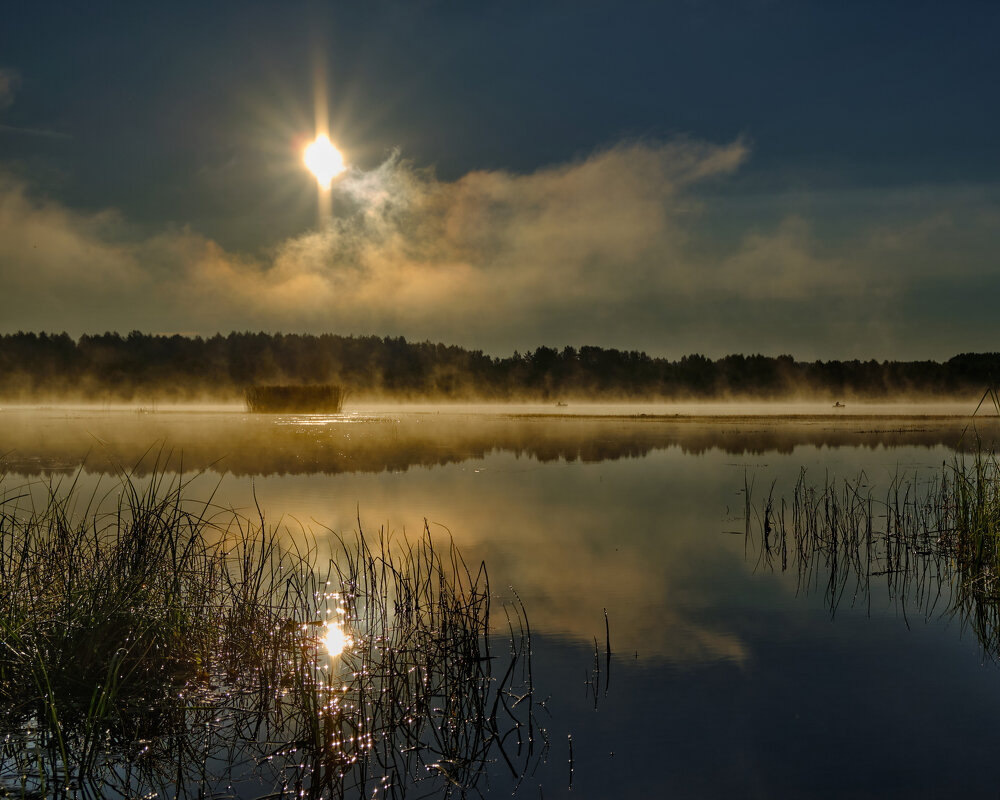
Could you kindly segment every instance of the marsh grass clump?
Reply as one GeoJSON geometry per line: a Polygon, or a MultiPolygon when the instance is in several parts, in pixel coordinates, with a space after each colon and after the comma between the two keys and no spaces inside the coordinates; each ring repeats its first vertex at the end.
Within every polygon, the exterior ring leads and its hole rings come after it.
{"type": "Polygon", "coordinates": [[[346,393],[341,386],[333,384],[314,384],[310,385],[273,385],[248,387],[243,394],[249,411],[255,413],[340,413],[346,393]]]}
{"type": "Polygon", "coordinates": [[[520,604],[505,609],[503,650],[496,652],[490,643],[490,585],[484,565],[471,571],[453,546],[439,552],[426,526],[420,540],[398,548],[390,537],[338,537],[339,553],[325,578],[315,573],[309,588],[315,596],[327,596],[336,603],[332,625],[350,632],[351,641],[334,668],[320,670],[314,679],[288,685],[289,707],[304,711],[294,719],[298,740],[309,744],[304,750],[316,759],[308,772],[311,790],[334,791],[348,778],[364,786],[368,775],[418,776],[421,792],[466,793],[485,778],[492,753],[516,785],[522,773],[525,759],[534,754],[537,732],[531,710],[530,642],[525,613],[520,604]],[[491,673],[494,661],[505,666],[499,677],[491,673]],[[317,746],[331,740],[337,745],[332,748],[317,746]],[[332,596],[327,587],[341,587],[332,596]]]}
{"type": "Polygon", "coordinates": [[[995,452],[977,448],[972,457],[957,464],[953,470],[948,501],[951,505],[951,522],[954,527],[955,555],[970,573],[975,573],[980,582],[995,583],[1000,574],[1000,463],[995,452]]]}
{"type": "Polygon", "coordinates": [[[108,797],[201,796],[232,789],[276,797],[370,795],[373,790],[399,797],[415,784],[434,794],[468,793],[498,765],[516,784],[535,748],[528,628],[523,608],[505,606],[503,633],[491,629],[489,582],[484,564],[470,570],[451,542],[440,548],[427,529],[416,542],[386,535],[337,537],[334,557],[318,564],[316,543],[289,549],[261,513],[255,519],[185,498],[186,482],[157,470],[142,488],[125,473],[115,491],[77,503],[77,492],[52,490],[37,508],[27,492],[7,491],[0,503],[0,796],[108,797]],[[339,633],[344,652],[327,652],[331,631],[339,633]]]}
{"type": "Polygon", "coordinates": [[[129,730],[141,738],[164,721],[159,715],[136,714],[166,698],[179,687],[194,681],[209,661],[213,635],[211,620],[224,609],[218,579],[219,558],[200,534],[207,521],[185,510],[179,496],[180,484],[165,487],[157,475],[145,493],[129,482],[123,483],[115,511],[89,514],[86,507],[80,520],[74,520],[73,492],[60,496],[52,492],[42,509],[21,506],[22,494],[7,495],[0,507],[0,688],[4,701],[6,729],[37,729],[37,745],[57,756],[60,767],[49,775],[38,773],[39,789],[48,792],[47,779],[68,787],[99,760],[100,736],[119,736],[129,730]]]}
{"type": "Polygon", "coordinates": [[[885,490],[877,494],[864,473],[852,480],[833,480],[827,477],[822,484],[810,483],[803,469],[789,500],[775,498],[773,486],[759,506],[752,503],[750,483],[746,487],[746,538],[748,551],[755,554],[759,568],[796,572],[800,592],[822,591],[832,615],[843,602],[871,607],[873,590],[880,589],[904,614],[918,613],[928,617],[938,612],[955,614],[975,632],[987,655],[1000,659],[1000,461],[979,442],[971,454],[959,455],[933,479],[895,476],[885,490]]]}

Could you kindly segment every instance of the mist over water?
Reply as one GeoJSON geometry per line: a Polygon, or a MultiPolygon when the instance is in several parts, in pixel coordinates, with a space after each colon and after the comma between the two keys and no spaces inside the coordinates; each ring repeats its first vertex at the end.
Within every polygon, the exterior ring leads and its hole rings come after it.
{"type": "Polygon", "coordinates": [[[824,447],[876,447],[906,444],[953,446],[974,444],[976,434],[988,442],[1000,429],[998,417],[981,413],[972,419],[968,404],[855,404],[841,409],[815,403],[699,404],[575,404],[571,405],[363,404],[337,415],[252,415],[235,406],[54,406],[43,408],[9,406],[0,410],[0,438],[8,470],[30,474],[85,465],[89,471],[114,472],[121,468],[150,469],[157,456],[190,471],[208,470],[240,476],[393,471],[459,462],[497,452],[509,452],[545,463],[556,460],[590,462],[640,457],[658,449],[677,448],[688,454],[717,450],[737,454],[792,450],[801,443],[824,447]]]}

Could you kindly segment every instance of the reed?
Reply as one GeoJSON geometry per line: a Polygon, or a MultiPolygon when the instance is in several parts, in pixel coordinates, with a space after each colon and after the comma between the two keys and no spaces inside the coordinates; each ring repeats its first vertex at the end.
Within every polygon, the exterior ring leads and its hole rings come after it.
{"type": "Polygon", "coordinates": [[[885,489],[877,494],[864,473],[851,480],[824,479],[822,483],[809,482],[803,469],[789,499],[776,500],[772,491],[756,504],[750,497],[751,485],[747,485],[746,539],[748,552],[756,555],[758,568],[796,573],[800,592],[822,591],[832,616],[843,602],[870,607],[874,590],[884,591],[905,617],[916,613],[928,617],[938,613],[953,614],[974,631],[988,656],[1000,659],[1000,465],[994,452],[982,449],[981,442],[970,455],[959,455],[932,480],[896,475],[885,489]]]}
{"type": "Polygon", "coordinates": [[[328,384],[316,384],[312,385],[274,385],[249,387],[243,392],[248,410],[253,413],[340,413],[342,409],[345,393],[340,385],[328,384]]]}
{"type": "Polygon", "coordinates": [[[23,491],[7,491],[0,507],[0,796],[100,797],[203,796],[232,791],[277,797],[404,795],[409,787],[440,796],[467,792],[500,768],[515,784],[537,752],[528,626],[522,605],[503,605],[502,632],[493,629],[490,588],[485,564],[470,569],[450,540],[442,545],[426,529],[416,541],[384,534],[337,536],[337,555],[319,564],[315,539],[300,530],[301,546],[289,549],[265,519],[186,500],[186,482],[157,470],[143,488],[124,473],[115,491],[87,498],[53,489],[38,509],[23,491]],[[325,634],[338,629],[351,641],[340,655],[327,652],[325,634]]]}

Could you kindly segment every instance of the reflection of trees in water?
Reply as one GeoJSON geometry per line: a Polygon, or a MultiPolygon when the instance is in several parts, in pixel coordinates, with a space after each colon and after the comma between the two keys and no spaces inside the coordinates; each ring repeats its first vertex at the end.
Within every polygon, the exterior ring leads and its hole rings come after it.
{"type": "MultiPolygon", "coordinates": [[[[558,461],[591,463],[647,456],[655,451],[676,448],[688,455],[717,450],[739,456],[770,452],[789,453],[801,445],[833,447],[956,446],[965,424],[964,420],[915,418],[811,420],[752,418],[687,419],[661,418],[509,418],[424,414],[396,418],[250,417],[240,414],[138,414],[125,412],[77,417],[0,413],[0,436],[9,470],[28,475],[54,469],[73,470],[86,455],[88,470],[114,472],[119,464],[139,464],[152,442],[164,442],[189,469],[214,468],[239,475],[375,473],[480,460],[493,453],[507,453],[545,463],[558,461]]],[[[996,422],[982,421],[984,434],[996,435],[996,422]]]]}
{"type": "Polygon", "coordinates": [[[750,485],[745,486],[745,515],[748,556],[754,558],[759,568],[796,574],[799,592],[822,592],[832,615],[843,603],[870,608],[873,594],[883,592],[905,617],[916,614],[929,618],[937,614],[955,614],[974,631],[986,654],[1000,659],[1000,466],[995,458],[978,453],[945,469],[935,479],[926,481],[897,476],[884,491],[877,492],[864,474],[853,480],[828,480],[821,485],[809,483],[803,470],[789,499],[775,496],[773,484],[767,496],[755,503],[750,485]]]}
{"type": "Polygon", "coordinates": [[[359,535],[342,539],[339,554],[319,571],[310,554],[280,551],[274,531],[230,514],[205,516],[211,510],[186,503],[178,486],[155,481],[147,492],[123,485],[129,502],[112,515],[71,514],[71,497],[54,498],[43,511],[24,509],[12,495],[0,508],[0,618],[4,641],[0,659],[0,794],[67,797],[206,796],[338,796],[403,795],[409,787],[438,797],[473,790],[484,781],[517,781],[541,750],[533,713],[529,635],[523,607],[505,605],[500,634],[491,633],[491,599],[485,565],[469,569],[453,545],[440,550],[427,532],[415,543],[359,535]],[[342,654],[330,655],[323,641],[328,630],[344,630],[350,641],[342,654]]]}

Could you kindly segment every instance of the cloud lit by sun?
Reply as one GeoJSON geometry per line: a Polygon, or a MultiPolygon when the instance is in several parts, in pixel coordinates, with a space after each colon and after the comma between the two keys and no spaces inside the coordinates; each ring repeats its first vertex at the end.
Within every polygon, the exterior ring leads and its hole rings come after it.
{"type": "Polygon", "coordinates": [[[304,149],[304,162],[307,167],[315,176],[320,186],[324,189],[329,189],[334,178],[344,172],[346,168],[343,156],[324,133],[320,135],[304,149]]]}

